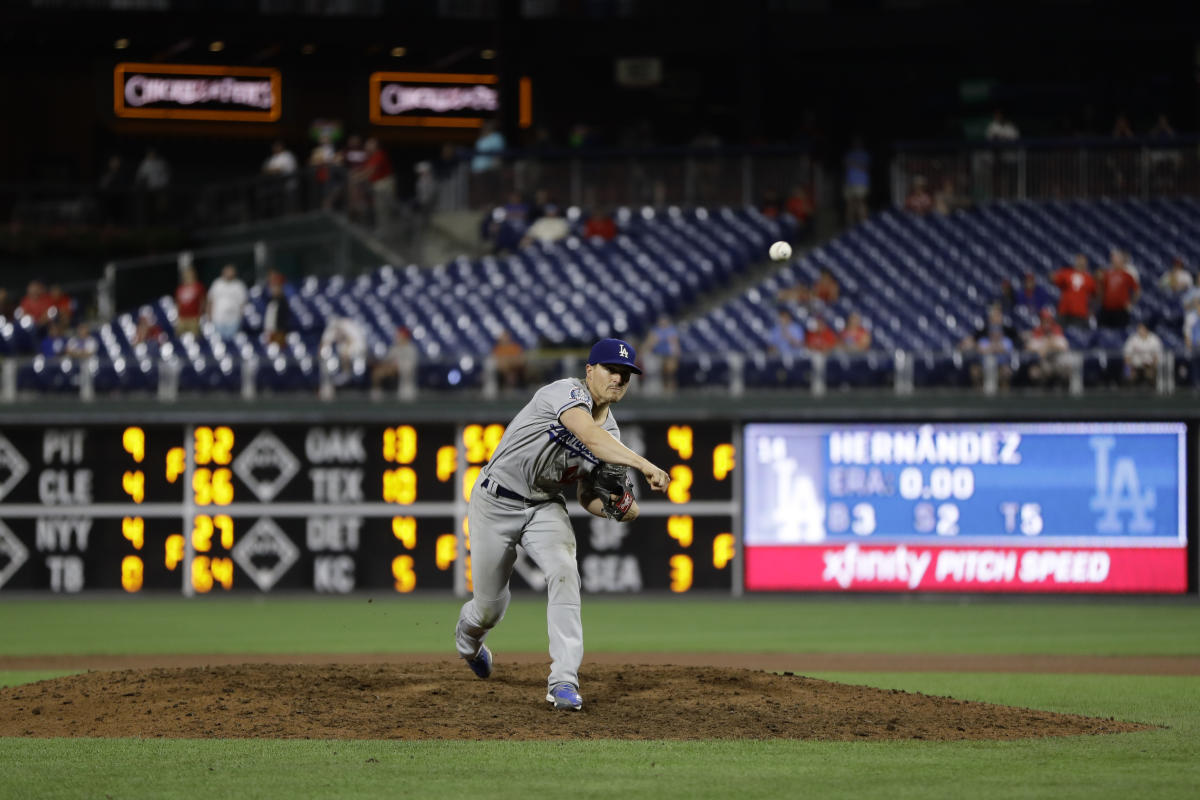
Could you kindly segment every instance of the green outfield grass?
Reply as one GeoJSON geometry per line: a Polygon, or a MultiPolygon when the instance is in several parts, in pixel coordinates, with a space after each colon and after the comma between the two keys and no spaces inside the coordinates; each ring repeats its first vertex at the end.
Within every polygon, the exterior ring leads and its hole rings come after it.
{"type": "MultiPolygon", "coordinates": [[[[450,797],[578,798],[937,797],[1193,797],[1200,782],[1200,677],[914,673],[822,673],[815,677],[1059,711],[1117,717],[1165,726],[1145,733],[993,743],[651,742],[519,742],[0,740],[0,798],[53,797],[450,797]]],[[[1132,654],[1195,654],[1200,651],[1200,606],[1173,603],[825,601],[763,598],[737,602],[690,598],[588,600],[584,610],[589,650],[1132,654]]],[[[81,601],[6,600],[0,604],[0,654],[220,652],[365,652],[446,650],[457,603],[446,599],[361,598],[171,599],[121,598],[81,601]]],[[[492,640],[500,650],[539,650],[545,647],[543,601],[521,597],[492,640]]],[[[0,672],[0,686],[62,674],[0,672]]]]}

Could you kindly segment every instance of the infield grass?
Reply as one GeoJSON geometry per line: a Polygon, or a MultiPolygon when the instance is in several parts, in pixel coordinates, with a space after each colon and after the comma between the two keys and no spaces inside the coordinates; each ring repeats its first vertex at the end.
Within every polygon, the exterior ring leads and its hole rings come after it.
{"type": "MultiPolygon", "coordinates": [[[[1194,797],[1200,782],[1200,677],[922,673],[820,673],[821,678],[1037,708],[1119,718],[1166,726],[1144,733],[986,743],[737,741],[699,742],[471,742],[0,739],[0,798],[393,797],[583,798],[872,797],[903,798],[1073,798],[1194,797]]],[[[695,598],[585,599],[584,610],[589,650],[665,651],[1184,654],[1200,653],[1200,606],[1174,603],[822,601],[757,597],[743,602],[695,598]]],[[[193,601],[113,597],[82,602],[6,599],[0,606],[0,654],[271,652],[431,652],[445,650],[458,602],[442,598],[397,599],[209,598],[193,601]]],[[[540,650],[545,647],[544,600],[519,598],[491,640],[499,650],[540,650]]],[[[52,676],[30,671],[0,673],[0,685],[52,676]]]]}

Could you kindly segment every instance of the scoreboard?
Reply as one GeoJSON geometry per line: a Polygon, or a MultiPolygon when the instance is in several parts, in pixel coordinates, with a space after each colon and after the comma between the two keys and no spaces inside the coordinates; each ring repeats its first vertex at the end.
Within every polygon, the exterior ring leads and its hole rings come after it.
{"type": "MultiPolygon", "coordinates": [[[[470,591],[469,534],[464,523],[471,487],[505,432],[501,423],[294,424],[225,423],[218,419],[186,424],[5,425],[0,431],[0,591],[33,590],[74,593],[89,589],[170,590],[190,595],[297,590],[340,593],[371,589],[406,593],[421,589],[470,591]]],[[[622,426],[622,440],[672,474],[669,495],[651,494],[640,476],[634,481],[642,516],[626,525],[592,517],[569,496],[584,592],[731,589],[736,571],[733,424],[649,424],[622,426]]],[[[545,587],[541,572],[522,552],[514,573],[514,586],[545,587]]]]}
{"type": "Polygon", "coordinates": [[[1185,423],[1079,423],[888,425],[750,424],[744,430],[744,517],[745,589],[752,590],[1046,592],[1186,592],[1188,584],[1188,487],[1185,423]]]}

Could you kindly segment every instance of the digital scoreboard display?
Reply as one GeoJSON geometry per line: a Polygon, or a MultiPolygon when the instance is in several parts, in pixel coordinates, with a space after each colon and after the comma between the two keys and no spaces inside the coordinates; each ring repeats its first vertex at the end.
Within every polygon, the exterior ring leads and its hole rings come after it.
{"type": "MultiPolygon", "coordinates": [[[[342,593],[376,588],[405,593],[420,589],[470,591],[469,536],[465,523],[469,491],[503,435],[503,424],[226,424],[216,421],[187,425],[7,425],[0,429],[0,591],[37,590],[72,593],[89,589],[170,590],[199,595],[232,591],[314,591],[342,593]]],[[[569,496],[584,591],[619,592],[731,587],[734,567],[732,426],[721,425],[628,424],[622,430],[624,440],[673,474],[670,495],[651,494],[640,476],[634,481],[643,515],[626,525],[590,516],[569,496]]],[[[513,586],[545,587],[537,567],[521,554],[513,586]]]]}
{"type": "Polygon", "coordinates": [[[748,424],[743,431],[743,498],[744,586],[749,591],[1133,592],[1180,593],[1187,591],[1187,523],[1186,426],[1182,423],[911,424],[907,425],[748,424]]]}

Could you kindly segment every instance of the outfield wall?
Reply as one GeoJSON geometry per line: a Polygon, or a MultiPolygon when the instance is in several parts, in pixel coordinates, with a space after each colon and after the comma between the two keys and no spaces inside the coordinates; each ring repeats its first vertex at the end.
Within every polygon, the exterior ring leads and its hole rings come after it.
{"type": "MultiPolygon", "coordinates": [[[[941,592],[1178,594],[1196,590],[1200,410],[1189,398],[1124,396],[1075,398],[851,396],[696,397],[650,402],[634,397],[616,410],[625,441],[673,475],[666,497],[639,487],[642,517],[625,526],[572,509],[584,592],[695,591],[941,592]]],[[[0,592],[158,591],[202,595],[236,592],[469,591],[470,571],[465,516],[470,490],[523,397],[489,404],[450,396],[409,404],[279,399],[247,403],[49,403],[0,409],[0,592]]],[[[522,555],[516,566],[514,586],[544,587],[540,571],[522,555]]]]}

